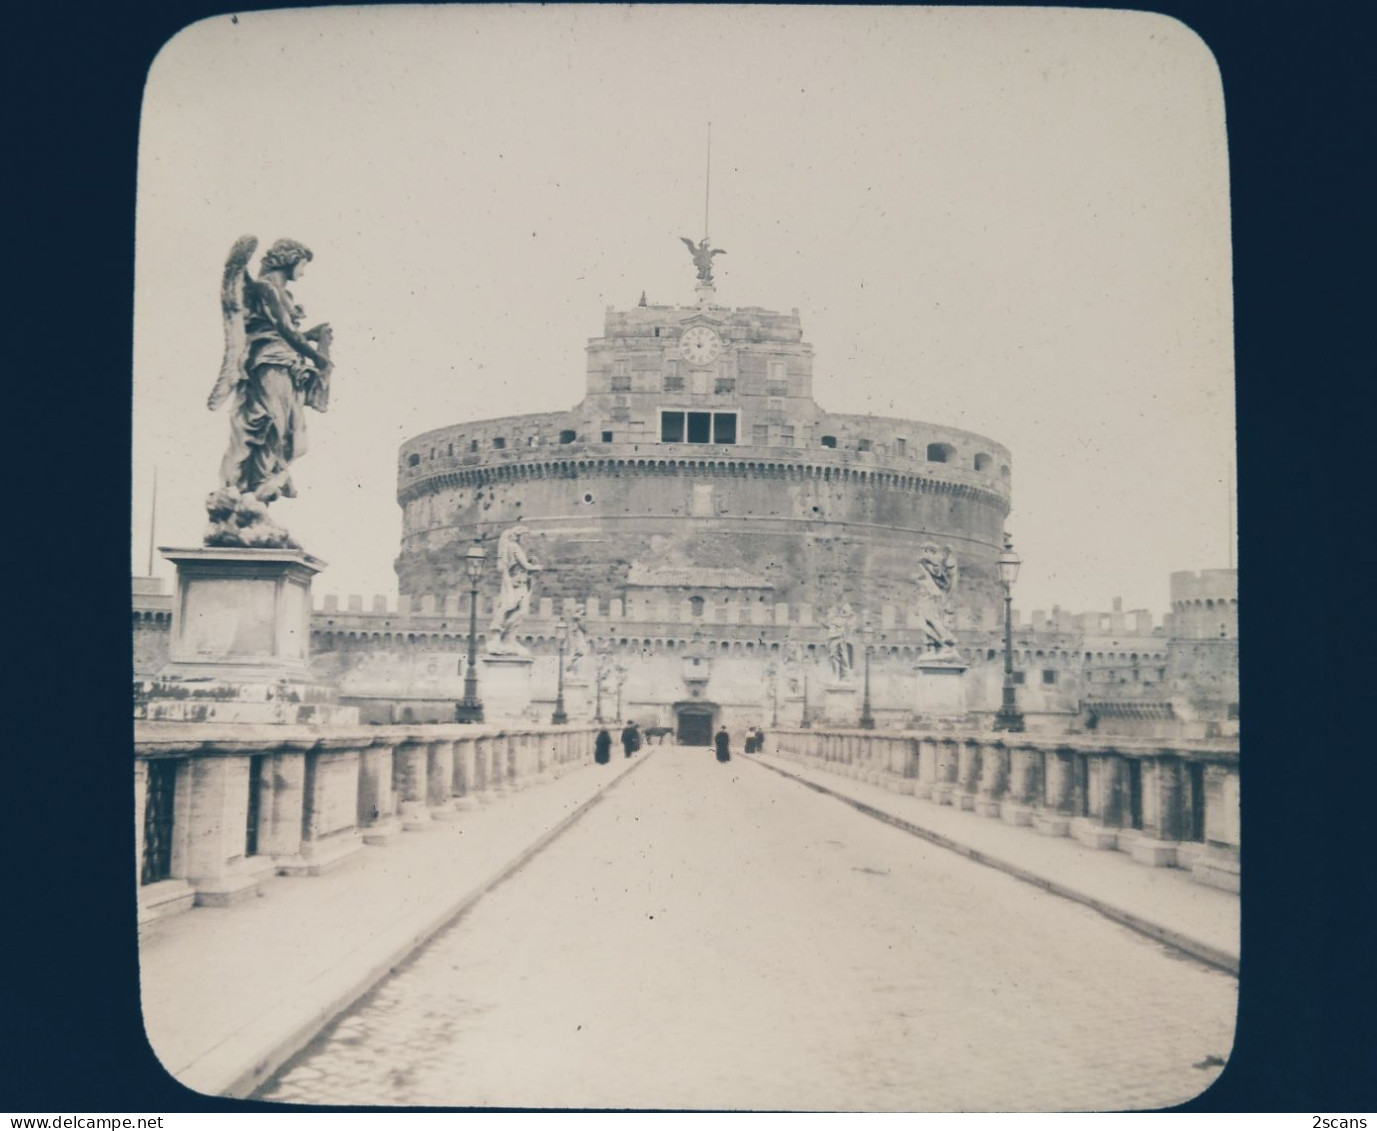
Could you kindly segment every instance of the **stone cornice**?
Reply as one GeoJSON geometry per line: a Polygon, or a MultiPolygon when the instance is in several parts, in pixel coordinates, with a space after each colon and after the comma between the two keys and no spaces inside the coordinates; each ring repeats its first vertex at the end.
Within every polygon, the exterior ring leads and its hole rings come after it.
{"type": "Polygon", "coordinates": [[[416,474],[398,487],[397,500],[403,506],[421,496],[448,488],[485,486],[493,483],[633,475],[706,477],[711,476],[769,478],[788,480],[820,480],[972,499],[994,507],[1003,515],[1010,511],[1009,495],[994,488],[934,474],[872,466],[857,466],[850,457],[833,461],[726,455],[717,450],[701,457],[670,456],[531,458],[485,463],[469,467],[453,466],[416,474]]]}

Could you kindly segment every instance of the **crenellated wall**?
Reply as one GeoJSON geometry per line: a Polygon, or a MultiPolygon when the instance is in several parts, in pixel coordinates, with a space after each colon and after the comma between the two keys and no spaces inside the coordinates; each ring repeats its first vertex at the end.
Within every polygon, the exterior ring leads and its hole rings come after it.
{"type": "MultiPolygon", "coordinates": [[[[590,600],[583,606],[571,599],[542,596],[539,581],[533,609],[517,636],[536,658],[533,676],[537,712],[553,703],[557,681],[555,621],[581,611],[590,642],[628,666],[627,704],[636,703],[639,717],[659,719],[683,693],[681,663],[696,648],[715,664],[710,695],[748,723],[801,712],[803,684],[808,683],[811,708],[821,711],[824,685],[831,679],[826,653],[825,611],[808,604],[763,600],[760,589],[724,587],[701,606],[659,590],[634,590],[629,608],[617,599],[590,600]],[[773,699],[768,670],[775,667],[773,699]]],[[[348,703],[386,699],[396,707],[384,717],[400,722],[408,709],[417,721],[441,717],[460,696],[468,643],[469,596],[375,596],[318,594],[312,616],[312,667],[318,679],[338,687],[348,703]]],[[[1118,619],[1124,632],[1102,635],[1077,632],[1076,625],[1108,623],[1113,614],[1024,613],[1014,609],[1014,659],[1020,706],[1035,720],[1062,730],[1076,725],[1084,700],[1162,701],[1179,692],[1162,681],[1170,641],[1142,610],[1118,619]]],[[[857,624],[874,624],[872,696],[880,725],[905,723],[912,715],[917,662],[924,655],[924,637],[911,610],[892,604],[858,609],[857,624]]],[[[957,624],[967,703],[976,712],[994,711],[1001,699],[1003,643],[1000,621],[993,610],[962,612],[957,624]]],[[[171,597],[140,595],[134,598],[135,671],[151,677],[166,660],[171,597]]],[[[480,595],[477,623],[480,652],[492,612],[492,598],[480,595]]],[[[588,679],[593,660],[584,657],[581,677],[588,679]]],[[[683,579],[662,571],[661,580],[683,579]]]]}

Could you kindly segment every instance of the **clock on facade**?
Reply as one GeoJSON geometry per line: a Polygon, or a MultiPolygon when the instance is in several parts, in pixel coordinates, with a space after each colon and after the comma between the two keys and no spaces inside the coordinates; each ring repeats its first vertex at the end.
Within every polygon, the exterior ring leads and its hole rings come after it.
{"type": "Polygon", "coordinates": [[[707,365],[717,357],[721,349],[721,342],[716,332],[709,327],[700,325],[690,328],[681,335],[679,344],[681,355],[690,365],[707,365]]]}

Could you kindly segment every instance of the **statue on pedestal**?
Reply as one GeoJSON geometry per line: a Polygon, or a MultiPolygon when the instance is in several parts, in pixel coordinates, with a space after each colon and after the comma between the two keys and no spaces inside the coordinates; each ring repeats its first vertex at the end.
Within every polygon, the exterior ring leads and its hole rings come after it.
{"type": "Polygon", "coordinates": [[[518,523],[502,531],[498,541],[497,558],[501,587],[490,628],[486,650],[489,654],[527,656],[530,652],[515,638],[515,631],[528,614],[532,595],[533,577],[542,567],[530,558],[521,544],[520,537],[528,531],[524,525],[518,523]]]}
{"type": "Polygon", "coordinates": [[[268,518],[267,505],[279,497],[296,497],[290,476],[291,465],[307,451],[305,407],[322,412],[328,409],[332,332],[325,322],[305,330],[298,329],[304,314],[286,285],[300,278],[313,254],[303,243],[280,238],[262,256],[257,280],[250,278],[246,265],[257,246],[257,237],[244,236],[235,243],[227,259],[222,280],[221,299],[226,345],[221,372],[206,404],[213,411],[229,400],[232,404],[230,441],[220,466],[220,486],[206,501],[211,523],[204,542],[211,546],[296,547],[289,533],[268,518]]]}
{"type": "Polygon", "coordinates": [[[920,625],[925,635],[925,658],[947,660],[958,658],[955,635],[952,630],[952,598],[959,576],[959,568],[950,545],[939,548],[933,544],[926,544],[920,552],[919,567],[916,583],[918,591],[916,609],[920,625]]]}
{"type": "Polygon", "coordinates": [[[782,663],[784,675],[787,683],[789,695],[798,695],[801,685],[801,666],[803,662],[803,657],[800,645],[790,637],[786,636],[782,652],[782,663]]]}
{"type": "Polygon", "coordinates": [[[582,609],[580,608],[569,614],[568,627],[568,643],[569,653],[565,669],[567,676],[571,678],[577,675],[580,664],[590,651],[590,640],[584,622],[582,609]]]}
{"type": "Polygon", "coordinates": [[[855,626],[856,616],[849,603],[845,602],[831,610],[825,626],[827,654],[835,682],[840,683],[848,682],[854,669],[854,646],[851,639],[855,626]]]}
{"type": "Polygon", "coordinates": [[[719,254],[726,254],[725,249],[711,249],[707,235],[696,245],[689,237],[680,237],[682,242],[687,246],[697,270],[697,276],[701,284],[712,285],[712,258],[719,254]]]}

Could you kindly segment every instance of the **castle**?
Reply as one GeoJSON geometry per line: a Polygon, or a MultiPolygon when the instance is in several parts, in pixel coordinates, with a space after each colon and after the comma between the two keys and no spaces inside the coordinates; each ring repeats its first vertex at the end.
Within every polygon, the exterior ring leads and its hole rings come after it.
{"type": "MultiPolygon", "coordinates": [[[[397,459],[397,498],[404,514],[396,600],[318,597],[312,617],[312,668],[371,721],[449,721],[462,688],[470,609],[465,554],[474,545],[486,548],[487,574],[479,583],[479,646],[484,646],[497,589],[492,550],[503,530],[524,527],[523,546],[535,566],[534,600],[515,637],[532,659],[528,716],[548,717],[560,684],[557,618],[565,622],[564,684],[570,717],[633,718],[697,740],[715,725],[855,724],[862,684],[878,727],[994,713],[1002,680],[1002,591],[995,568],[1011,503],[1012,455],[991,438],[927,422],[824,412],[813,399],[813,356],[797,313],[720,306],[701,269],[696,304],[607,310],[602,335],[587,342],[586,396],[572,409],[447,425],[405,441],[397,459]],[[948,566],[937,631],[920,593],[920,556],[940,554],[948,566]],[[926,699],[922,681],[939,660],[960,685],[960,705],[926,699]],[[956,642],[941,653],[941,631],[956,642]]],[[[1015,624],[1015,679],[1030,726],[1148,734],[1227,726],[1237,710],[1236,572],[1172,575],[1172,613],[1159,625],[1143,610],[1073,615],[1055,609],[1015,624]]],[[[170,599],[135,579],[135,674],[153,674],[165,655],[170,599]]]]}

